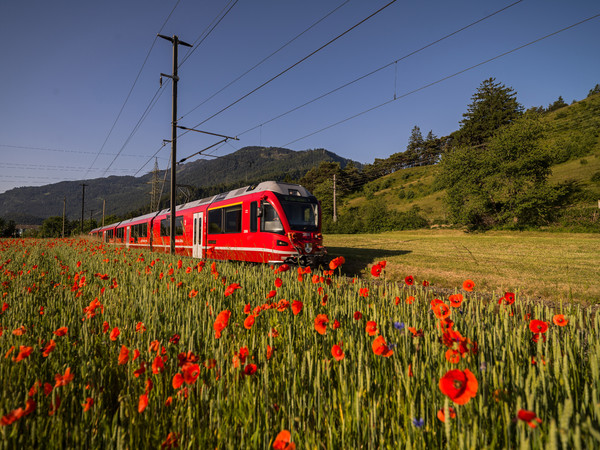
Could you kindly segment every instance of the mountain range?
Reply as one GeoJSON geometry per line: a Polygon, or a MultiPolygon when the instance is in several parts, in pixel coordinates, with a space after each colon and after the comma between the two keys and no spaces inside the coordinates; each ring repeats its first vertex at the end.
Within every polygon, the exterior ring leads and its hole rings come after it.
{"type": "MultiPolygon", "coordinates": [[[[66,217],[71,220],[81,218],[83,184],[85,184],[85,202],[84,217],[87,221],[91,216],[101,222],[104,203],[105,214],[122,217],[150,212],[152,181],[157,180],[156,189],[162,199],[161,207],[167,207],[170,175],[163,170],[156,173],[150,172],[140,177],[126,176],[111,176],[104,178],[61,182],[37,187],[23,187],[12,189],[0,195],[0,217],[21,224],[40,225],[46,218],[63,215],[63,206],[66,202],[66,217]]],[[[199,160],[180,165],[177,171],[178,203],[184,202],[266,180],[291,181],[300,179],[309,169],[323,162],[338,162],[343,169],[350,161],[324,149],[315,149],[300,151],[272,147],[268,148],[252,146],[243,148],[226,156],[210,160],[199,160]]],[[[359,168],[360,163],[352,162],[359,168]]]]}

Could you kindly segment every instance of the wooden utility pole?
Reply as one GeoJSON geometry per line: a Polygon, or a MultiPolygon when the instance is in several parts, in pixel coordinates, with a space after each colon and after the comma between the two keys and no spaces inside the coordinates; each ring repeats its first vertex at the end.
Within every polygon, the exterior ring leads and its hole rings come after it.
{"type": "Polygon", "coordinates": [[[172,75],[168,75],[161,73],[161,77],[164,76],[172,80],[172,117],[171,156],[171,169],[170,216],[170,253],[175,255],[175,238],[176,216],[176,144],[177,122],[177,99],[178,65],[178,45],[183,45],[188,47],[192,47],[192,45],[179,40],[175,34],[171,37],[158,34],[157,36],[173,43],[173,71],[172,75]]]}
{"type": "Polygon", "coordinates": [[[62,226],[62,238],[66,237],[65,236],[65,224],[66,206],[66,197],[64,197],[63,200],[63,207],[62,226]]]}
{"type": "Polygon", "coordinates": [[[84,183],[81,184],[82,188],[82,203],[81,222],[81,231],[80,229],[81,234],[83,234],[84,214],[84,209],[85,191],[85,187],[88,186],[84,183]]]}
{"type": "Polygon", "coordinates": [[[336,175],[334,172],[333,177],[333,222],[337,222],[337,216],[336,197],[336,175]]]}
{"type": "Polygon", "coordinates": [[[102,222],[102,227],[104,227],[105,223],[105,198],[103,201],[103,205],[102,222]]]}

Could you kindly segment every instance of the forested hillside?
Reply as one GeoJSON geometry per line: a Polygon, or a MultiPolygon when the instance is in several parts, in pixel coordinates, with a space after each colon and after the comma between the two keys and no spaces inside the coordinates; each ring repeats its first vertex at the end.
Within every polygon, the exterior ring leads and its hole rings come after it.
{"type": "Polygon", "coordinates": [[[325,231],[342,233],[373,232],[433,226],[463,226],[473,230],[545,228],[579,231],[600,231],[600,212],[598,205],[600,194],[600,85],[591,90],[586,99],[567,105],[561,97],[546,107],[537,107],[524,110],[517,100],[517,93],[492,78],[483,82],[473,97],[459,129],[448,136],[438,138],[430,131],[424,139],[418,126],[414,127],[405,152],[395,154],[386,159],[376,160],[359,171],[349,165],[344,169],[325,163],[307,173],[301,182],[316,192],[323,202],[325,231]],[[335,178],[337,217],[334,223],[333,210],[334,173],[335,178]]]}

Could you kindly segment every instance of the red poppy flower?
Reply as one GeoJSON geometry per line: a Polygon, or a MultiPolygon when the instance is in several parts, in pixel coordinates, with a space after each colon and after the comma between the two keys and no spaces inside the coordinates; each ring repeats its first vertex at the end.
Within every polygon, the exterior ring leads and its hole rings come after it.
{"type": "Polygon", "coordinates": [[[472,280],[468,279],[463,282],[463,290],[470,292],[472,291],[475,286],[475,284],[472,280]]]}
{"type": "Polygon", "coordinates": [[[152,370],[153,374],[157,374],[163,372],[164,370],[164,363],[163,359],[159,356],[157,355],[154,360],[152,364],[152,370]]]}
{"type": "Polygon", "coordinates": [[[189,298],[193,298],[196,297],[199,291],[197,290],[191,289],[188,295],[189,298]]]}
{"type": "Polygon", "coordinates": [[[335,270],[343,264],[345,263],[345,258],[342,256],[340,256],[335,258],[329,263],[329,267],[331,270],[335,270]]]}
{"type": "Polygon", "coordinates": [[[244,367],[244,371],[245,375],[253,375],[257,370],[257,366],[254,364],[249,364],[244,367]]]}
{"type": "Polygon", "coordinates": [[[530,330],[534,333],[544,333],[547,331],[548,327],[548,323],[544,321],[534,319],[530,321],[529,326],[530,330]]]}
{"type": "Polygon", "coordinates": [[[122,345],[118,359],[118,365],[122,365],[127,363],[129,359],[129,349],[124,345],[122,345]]]}
{"type": "Polygon", "coordinates": [[[144,326],[143,322],[138,322],[136,325],[136,332],[144,333],[143,332],[147,330],[146,329],[145,324],[144,326]]]}
{"type": "Polygon", "coordinates": [[[413,304],[415,300],[415,297],[414,296],[410,296],[406,298],[405,303],[408,304],[413,304]]]}
{"type": "Polygon", "coordinates": [[[506,304],[509,305],[513,304],[515,301],[515,294],[511,292],[505,292],[504,299],[506,304]]]}
{"type": "Polygon", "coordinates": [[[141,396],[140,394],[138,405],[138,412],[141,413],[145,410],[148,404],[148,398],[147,394],[142,394],[141,396]]]}
{"type": "Polygon", "coordinates": [[[374,264],[371,269],[371,273],[373,277],[378,277],[380,276],[383,269],[379,264],[374,264]]]}
{"type": "Polygon", "coordinates": [[[384,338],[380,335],[373,341],[372,346],[373,351],[376,355],[380,355],[385,357],[389,357],[393,354],[393,350],[389,349],[386,343],[384,338]]]}
{"type": "Polygon", "coordinates": [[[251,329],[255,322],[255,318],[253,315],[249,315],[244,321],[244,327],[249,330],[251,329]]]}
{"type": "Polygon", "coordinates": [[[360,288],[359,291],[359,295],[362,297],[368,297],[369,293],[369,289],[367,288],[360,288]]]}
{"type": "Polygon", "coordinates": [[[453,294],[449,296],[449,301],[451,306],[456,308],[461,306],[462,302],[463,302],[463,298],[462,294],[453,294]]]}
{"type": "Polygon", "coordinates": [[[64,336],[68,333],[68,327],[61,327],[59,328],[53,332],[53,334],[59,337],[64,336]]]}
{"type": "Polygon", "coordinates": [[[406,277],[405,278],[405,284],[409,286],[413,285],[414,283],[414,277],[410,275],[406,277]]]}
{"type": "Polygon", "coordinates": [[[218,314],[213,326],[215,331],[215,338],[221,338],[221,332],[227,327],[229,319],[231,312],[228,310],[224,310],[218,314]]]}
{"type": "Polygon", "coordinates": [[[362,317],[362,313],[358,311],[357,310],[354,314],[354,319],[356,320],[360,320],[362,317]]]}
{"type": "Polygon", "coordinates": [[[568,324],[569,320],[565,318],[563,314],[558,314],[553,316],[553,323],[558,326],[565,326],[568,324]]]}
{"type": "Polygon", "coordinates": [[[457,350],[452,349],[448,349],[445,354],[445,357],[447,361],[453,364],[458,364],[458,361],[459,363],[461,357],[461,353],[457,350]]]}
{"type": "Polygon", "coordinates": [[[433,306],[433,311],[435,315],[438,319],[445,319],[449,317],[451,313],[450,307],[444,303],[437,303],[434,308],[433,306]]]}
{"type": "Polygon", "coordinates": [[[424,287],[428,287],[430,284],[430,282],[426,280],[423,280],[422,282],[422,286],[424,287]]]}
{"type": "Polygon", "coordinates": [[[451,399],[455,404],[465,404],[476,395],[478,388],[478,382],[474,375],[467,369],[463,371],[456,369],[448,371],[440,380],[439,385],[440,391],[451,399]]]}
{"type": "Polygon", "coordinates": [[[110,339],[113,341],[115,341],[119,335],[120,333],[120,331],[118,327],[114,327],[110,334],[110,339]]]}
{"type": "Polygon", "coordinates": [[[18,355],[15,359],[16,363],[30,356],[33,350],[33,347],[27,346],[20,346],[20,350],[18,355]]]}
{"type": "Polygon", "coordinates": [[[334,320],[332,327],[334,329],[338,329],[341,325],[339,321],[338,320],[334,320]]]}
{"type": "Polygon", "coordinates": [[[519,420],[521,420],[525,422],[532,428],[536,428],[538,424],[542,424],[542,419],[538,418],[535,412],[526,410],[520,409],[517,416],[519,420]]]}
{"type": "Polygon", "coordinates": [[[326,327],[329,322],[328,316],[325,314],[320,314],[315,318],[314,325],[315,329],[319,334],[324,335],[326,332],[326,327]]]}
{"type": "Polygon", "coordinates": [[[55,376],[55,380],[56,382],[54,387],[65,386],[71,382],[75,376],[70,372],[70,368],[67,368],[64,374],[65,375],[56,374],[55,376]]]}
{"type": "Polygon", "coordinates": [[[267,299],[275,297],[277,295],[277,291],[273,290],[270,290],[266,297],[267,299]]]}
{"type": "MultiPolygon", "coordinates": [[[[445,423],[446,417],[445,419],[445,414],[444,409],[440,409],[437,413],[437,417],[441,422],[445,423]]],[[[456,416],[456,412],[453,407],[449,407],[448,410],[449,415],[450,419],[454,419],[456,416]]]]}
{"type": "Polygon", "coordinates": [[[291,433],[287,430],[282,430],[276,437],[272,447],[277,450],[295,450],[295,444],[290,442],[291,438],[291,433]]]}
{"type": "Polygon", "coordinates": [[[55,349],[56,345],[55,341],[53,341],[52,338],[42,350],[42,353],[44,357],[46,357],[55,349]]]}
{"type": "Polygon", "coordinates": [[[92,407],[94,402],[93,398],[89,397],[85,400],[87,401],[82,405],[83,407],[84,412],[87,412],[92,407]]]}
{"type": "Polygon", "coordinates": [[[282,312],[286,310],[290,305],[289,301],[285,300],[286,299],[282,299],[278,302],[277,307],[277,311],[282,312]]]}
{"type": "Polygon", "coordinates": [[[274,349],[269,345],[267,345],[267,351],[266,356],[268,361],[272,356],[274,349]]]}
{"type": "Polygon", "coordinates": [[[234,293],[235,291],[236,290],[241,288],[241,286],[237,283],[233,283],[227,287],[224,294],[226,296],[228,296],[234,293]]]}
{"type": "Polygon", "coordinates": [[[333,356],[335,360],[339,361],[343,359],[345,355],[341,348],[341,343],[333,346],[331,351],[333,356]]]}
{"type": "Polygon", "coordinates": [[[377,326],[376,322],[372,321],[367,321],[366,328],[366,332],[371,336],[373,336],[377,334],[377,326]]]}
{"type": "Polygon", "coordinates": [[[184,378],[181,373],[176,373],[178,374],[175,374],[172,380],[172,385],[174,389],[179,389],[184,382],[184,378]]]}
{"type": "Polygon", "coordinates": [[[199,376],[200,372],[200,368],[198,364],[186,363],[182,368],[184,381],[188,384],[194,384],[199,376]]]}
{"type": "Polygon", "coordinates": [[[282,278],[276,278],[274,282],[274,286],[275,284],[276,288],[280,288],[281,287],[283,283],[281,279],[282,278]]]}
{"type": "Polygon", "coordinates": [[[294,315],[296,315],[300,313],[303,307],[303,302],[296,300],[294,300],[291,305],[291,308],[294,315]]]}
{"type": "Polygon", "coordinates": [[[179,446],[179,441],[178,443],[179,438],[179,434],[178,434],[174,432],[170,432],[165,440],[161,445],[161,448],[168,448],[168,449],[179,446]]]}

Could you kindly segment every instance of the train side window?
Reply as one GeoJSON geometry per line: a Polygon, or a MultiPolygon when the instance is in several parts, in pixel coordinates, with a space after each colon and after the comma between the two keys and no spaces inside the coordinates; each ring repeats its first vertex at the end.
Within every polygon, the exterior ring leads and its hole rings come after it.
{"type": "Polygon", "coordinates": [[[183,216],[178,216],[176,217],[175,228],[175,235],[178,236],[183,236],[184,232],[184,225],[183,216]]]}
{"type": "Polygon", "coordinates": [[[160,236],[162,237],[166,237],[170,236],[170,218],[165,218],[167,219],[162,219],[160,223],[160,236]]]}
{"type": "Polygon", "coordinates": [[[261,231],[265,232],[269,232],[281,234],[284,234],[284,230],[280,219],[274,207],[269,203],[265,201],[262,204],[261,227],[261,231]]]}
{"type": "Polygon", "coordinates": [[[224,211],[221,208],[217,209],[209,210],[208,219],[208,233],[211,234],[222,233],[222,211],[224,211]]]}
{"type": "Polygon", "coordinates": [[[254,201],[250,203],[250,232],[255,232],[258,230],[257,221],[258,216],[257,211],[257,203],[258,202],[254,201]]]}
{"type": "Polygon", "coordinates": [[[225,230],[223,230],[227,233],[241,233],[242,229],[242,205],[236,205],[230,207],[224,208],[225,230]]]}
{"type": "Polygon", "coordinates": [[[124,229],[122,226],[121,228],[117,228],[116,233],[116,238],[119,239],[123,239],[124,235],[124,229]]]}

